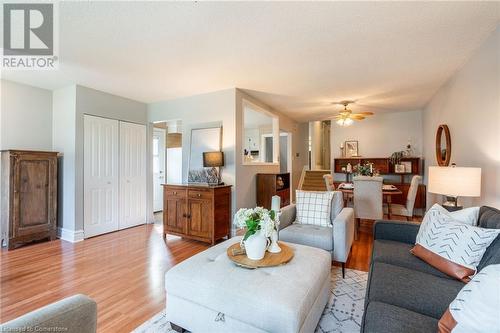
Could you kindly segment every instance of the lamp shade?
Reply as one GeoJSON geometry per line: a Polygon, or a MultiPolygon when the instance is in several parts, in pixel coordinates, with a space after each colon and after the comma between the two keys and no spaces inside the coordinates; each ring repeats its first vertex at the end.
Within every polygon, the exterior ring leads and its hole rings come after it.
{"type": "Polygon", "coordinates": [[[219,167],[224,166],[224,153],[219,151],[214,151],[216,152],[203,152],[203,166],[206,167],[219,167]]]}
{"type": "Polygon", "coordinates": [[[481,193],[481,168],[465,167],[447,167],[431,166],[429,168],[428,191],[432,193],[441,194],[451,196],[479,197],[481,193]]]}

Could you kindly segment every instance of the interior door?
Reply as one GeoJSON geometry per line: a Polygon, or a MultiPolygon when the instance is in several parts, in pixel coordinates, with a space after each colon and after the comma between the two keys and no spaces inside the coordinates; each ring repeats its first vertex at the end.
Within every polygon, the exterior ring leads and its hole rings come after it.
{"type": "Polygon", "coordinates": [[[85,115],[84,118],[84,230],[86,238],[113,231],[118,229],[118,185],[119,178],[118,157],[119,151],[118,146],[119,128],[118,121],[97,117],[85,115]]]}
{"type": "Polygon", "coordinates": [[[162,186],[165,182],[165,153],[166,147],[165,143],[166,131],[163,129],[158,128],[154,128],[153,137],[153,145],[152,150],[153,154],[153,196],[154,200],[153,205],[154,212],[163,211],[163,188],[162,186]]]}
{"type": "Polygon", "coordinates": [[[146,127],[143,125],[124,122],[120,122],[120,147],[119,151],[120,167],[120,213],[119,228],[122,229],[146,223],[146,131],[146,127]]]}

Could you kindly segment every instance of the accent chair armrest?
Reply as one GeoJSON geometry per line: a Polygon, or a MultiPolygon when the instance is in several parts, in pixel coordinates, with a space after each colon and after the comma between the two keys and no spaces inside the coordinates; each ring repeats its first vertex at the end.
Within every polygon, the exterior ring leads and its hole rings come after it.
{"type": "Polygon", "coordinates": [[[375,240],[379,239],[397,241],[406,243],[410,244],[414,244],[420,227],[420,223],[409,222],[399,221],[390,221],[380,220],[375,222],[374,229],[374,238],[375,240]]]}
{"type": "Polygon", "coordinates": [[[0,325],[0,332],[28,332],[32,331],[49,332],[54,332],[58,331],[72,333],[96,333],[97,311],[97,306],[95,301],[84,295],[75,295],[48,305],[17,318],[4,324],[0,325]]]}
{"type": "Polygon", "coordinates": [[[353,208],[347,207],[340,212],[332,222],[333,226],[333,260],[344,263],[347,261],[354,238],[354,231],[355,227],[354,212],[353,208]]]}
{"type": "Polygon", "coordinates": [[[291,204],[287,206],[286,206],[281,209],[280,222],[279,230],[281,230],[287,227],[293,223],[296,219],[296,206],[295,204],[291,204]]]}

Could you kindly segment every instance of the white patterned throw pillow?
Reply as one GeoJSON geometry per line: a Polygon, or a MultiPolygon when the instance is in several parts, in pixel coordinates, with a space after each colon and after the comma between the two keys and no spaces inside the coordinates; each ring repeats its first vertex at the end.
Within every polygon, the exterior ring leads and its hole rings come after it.
{"type": "Polygon", "coordinates": [[[304,191],[296,190],[296,219],[295,223],[316,225],[326,227],[331,226],[330,214],[331,212],[332,199],[334,194],[333,192],[322,192],[304,191]]]}
{"type": "Polygon", "coordinates": [[[416,244],[411,251],[415,255],[440,271],[465,282],[469,281],[471,276],[475,274],[477,266],[481,260],[487,248],[500,233],[500,229],[489,229],[472,226],[455,220],[448,214],[442,211],[442,207],[435,205],[426,213],[416,238],[416,244]]]}
{"type": "Polygon", "coordinates": [[[458,294],[441,319],[438,324],[439,332],[468,333],[491,332],[500,333],[500,265],[491,265],[486,267],[473,277],[470,283],[466,284],[458,294]]]}

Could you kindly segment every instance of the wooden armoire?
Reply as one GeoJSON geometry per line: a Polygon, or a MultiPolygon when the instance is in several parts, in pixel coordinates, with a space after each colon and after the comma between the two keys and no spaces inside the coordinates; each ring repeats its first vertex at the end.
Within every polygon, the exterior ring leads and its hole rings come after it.
{"type": "Polygon", "coordinates": [[[57,152],[25,151],[17,150],[2,151],[1,164],[1,180],[2,184],[1,205],[2,243],[7,243],[9,250],[34,241],[48,239],[52,240],[56,239],[57,217],[57,152]]]}

